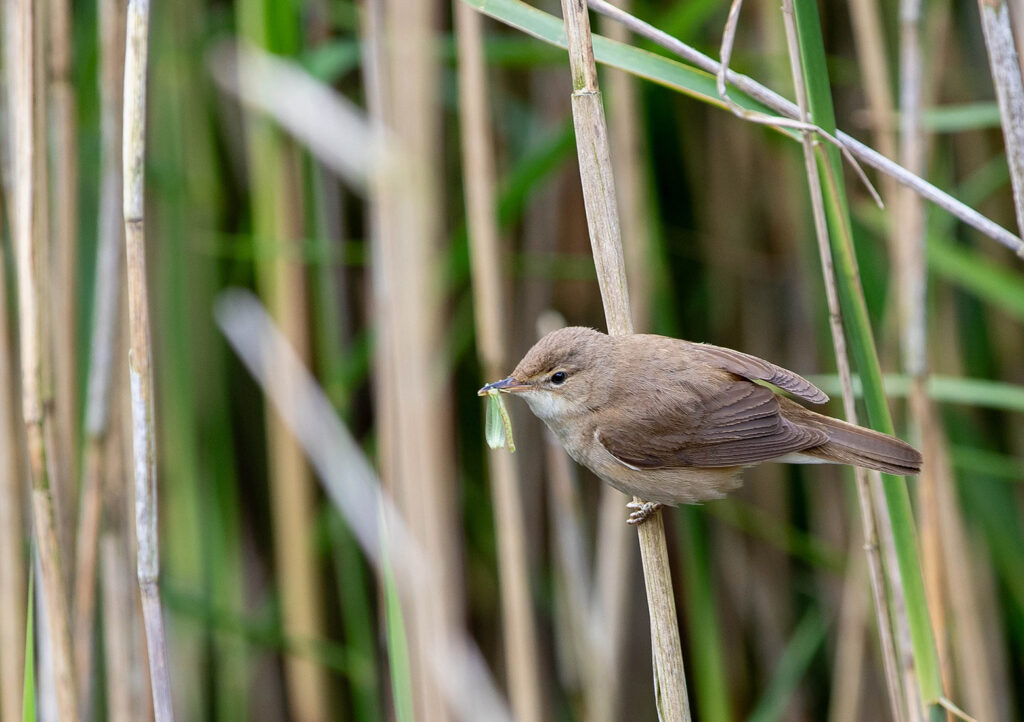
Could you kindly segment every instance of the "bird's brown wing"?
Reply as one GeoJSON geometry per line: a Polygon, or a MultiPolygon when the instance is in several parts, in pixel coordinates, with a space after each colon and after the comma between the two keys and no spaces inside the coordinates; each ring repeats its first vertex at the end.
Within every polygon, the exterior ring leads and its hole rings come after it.
{"type": "Polygon", "coordinates": [[[690,467],[703,468],[738,466],[764,461],[825,443],[829,438],[822,430],[793,423],[781,414],[777,395],[769,389],[728,373],[722,373],[714,384],[687,385],[660,393],[652,392],[650,400],[637,399],[640,412],[627,418],[619,415],[602,418],[595,432],[596,439],[623,464],[640,469],[690,467]]]}
{"type": "Polygon", "coordinates": [[[820,404],[827,402],[829,398],[824,392],[804,378],[793,372],[754,356],[730,349],[707,344],[686,342],[690,353],[704,362],[748,379],[765,381],[810,402],[820,404]]]}

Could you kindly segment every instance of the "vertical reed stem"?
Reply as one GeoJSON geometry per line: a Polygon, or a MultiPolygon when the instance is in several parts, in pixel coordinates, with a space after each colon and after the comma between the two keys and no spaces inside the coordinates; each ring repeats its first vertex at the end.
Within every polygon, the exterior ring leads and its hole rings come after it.
{"type": "Polygon", "coordinates": [[[0,656],[0,720],[16,720],[21,714],[22,678],[24,670],[26,577],[29,561],[24,552],[25,530],[22,515],[24,501],[21,444],[17,429],[16,372],[16,349],[9,322],[6,261],[0,263],[0,650],[5,650],[0,656]]]}
{"type": "MultiPolygon", "coordinates": [[[[598,83],[586,3],[579,0],[562,0],[573,85],[572,105],[581,177],[593,252],[609,333],[613,335],[628,335],[633,329],[606,126],[598,83]]],[[[662,518],[659,512],[638,527],[651,624],[656,695],[660,717],[665,720],[689,720],[690,716],[680,639],[662,518]]]]}
{"type": "Polygon", "coordinates": [[[32,504],[50,639],[57,708],[62,719],[76,719],[79,712],[75,691],[65,580],[63,574],[51,483],[52,455],[57,451],[50,446],[47,430],[52,430],[52,405],[47,404],[50,330],[47,325],[40,285],[44,272],[48,237],[45,231],[45,163],[45,138],[39,135],[43,88],[39,47],[42,37],[36,3],[25,0],[10,0],[7,5],[8,20],[12,25],[12,66],[9,70],[14,187],[12,225],[17,264],[19,324],[21,339],[22,401],[32,485],[32,504]]]}
{"type": "MultiPolygon", "coordinates": [[[[508,360],[506,305],[503,291],[502,256],[496,213],[494,153],[483,45],[483,17],[463,0],[453,0],[458,47],[458,76],[463,165],[463,179],[470,243],[477,348],[486,377],[492,379],[502,376],[508,360]]],[[[503,632],[512,703],[516,720],[540,722],[543,718],[543,704],[538,675],[538,654],[527,561],[526,531],[517,460],[503,449],[493,449],[487,454],[493,492],[501,588],[503,632]]]]}
{"type": "Polygon", "coordinates": [[[1024,235],[1024,82],[1012,31],[1008,3],[1004,0],[978,0],[981,22],[1000,110],[1007,160],[1009,165],[1015,210],[1020,232],[1024,235]]]}
{"type": "MultiPolygon", "coordinates": [[[[380,127],[388,128],[401,164],[392,156],[375,175],[373,194],[374,232],[373,261],[375,314],[377,319],[377,409],[382,475],[415,536],[421,542],[436,582],[420,594],[415,605],[402,604],[408,635],[416,719],[449,720],[452,711],[430,669],[438,650],[449,649],[457,635],[463,604],[457,569],[455,538],[458,520],[451,460],[451,414],[446,387],[447,371],[440,342],[445,315],[443,289],[436,280],[441,250],[441,190],[438,97],[439,65],[434,43],[437,4],[431,0],[390,0],[369,5],[367,15],[381,25],[367,27],[377,50],[367,68],[371,111],[380,127]]],[[[465,681],[460,678],[448,681],[459,689],[465,681]]]]}
{"type": "Polygon", "coordinates": [[[76,278],[78,214],[77,151],[75,100],[70,76],[71,60],[71,9],[69,0],[48,0],[48,109],[53,165],[51,209],[52,225],[52,263],[50,275],[52,330],[55,422],[54,431],[60,462],[57,491],[66,504],[60,532],[63,553],[69,562],[73,557],[73,527],[76,487],[73,481],[76,431],[75,416],[77,409],[76,278]]]}
{"type": "Polygon", "coordinates": [[[101,158],[101,170],[97,238],[96,282],[94,288],[92,334],[85,406],[85,430],[76,553],[75,587],[73,604],[76,665],[79,695],[84,700],[92,678],[92,657],[98,546],[101,519],[104,461],[111,457],[106,451],[111,399],[111,378],[114,367],[114,347],[123,312],[121,297],[122,280],[121,161],[121,100],[124,47],[124,6],[122,0],[99,0],[97,9],[98,27],[101,158]]]}
{"type": "MultiPolygon", "coordinates": [[[[810,132],[804,131],[802,135],[804,158],[826,293],[834,352],[843,390],[844,413],[849,423],[857,423],[857,416],[839,298],[837,289],[822,188],[815,152],[816,141],[810,132]]],[[[879,552],[875,518],[867,471],[858,467],[855,471],[869,574],[882,650],[883,664],[893,719],[899,722],[905,719],[901,688],[898,672],[899,667],[893,639],[881,559],[879,552]]],[[[792,0],[783,0],[783,15],[800,121],[809,122],[807,95],[794,20],[792,0]]]]}
{"type": "MultiPolygon", "coordinates": [[[[602,485],[598,522],[598,543],[596,549],[596,602],[599,606],[599,623],[607,642],[601,647],[602,655],[591,664],[588,694],[588,712],[597,721],[618,719],[622,676],[618,671],[622,656],[629,605],[629,567],[636,557],[630,548],[630,530],[622,522],[622,507],[626,496],[609,485],[602,485]]],[[[651,304],[648,213],[645,204],[647,195],[642,173],[638,103],[635,80],[623,71],[610,70],[605,78],[609,91],[608,112],[611,119],[610,154],[617,177],[618,196],[622,233],[630,242],[623,248],[628,287],[633,289],[630,302],[634,326],[643,332],[648,330],[651,304]]],[[[629,41],[629,31],[622,25],[605,19],[601,30],[609,37],[624,43],[629,41]]],[[[628,11],[629,3],[620,3],[620,7],[628,11]]]]}
{"type": "Polygon", "coordinates": [[[137,572],[141,594],[155,717],[158,722],[173,721],[173,714],[164,629],[159,591],[159,565],[156,461],[151,337],[146,269],[144,172],[145,166],[146,76],[148,58],[149,0],[130,0],[128,7],[124,74],[123,157],[123,207],[125,231],[129,320],[129,356],[132,438],[137,546],[137,572]]]}

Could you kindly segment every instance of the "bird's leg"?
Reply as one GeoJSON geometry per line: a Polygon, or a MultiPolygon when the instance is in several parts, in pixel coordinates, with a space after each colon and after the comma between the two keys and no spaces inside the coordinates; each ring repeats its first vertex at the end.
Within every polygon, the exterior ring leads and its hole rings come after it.
{"type": "Polygon", "coordinates": [[[662,508],[662,504],[654,502],[632,501],[626,504],[626,507],[633,510],[627,520],[627,524],[635,526],[644,523],[662,508]]]}

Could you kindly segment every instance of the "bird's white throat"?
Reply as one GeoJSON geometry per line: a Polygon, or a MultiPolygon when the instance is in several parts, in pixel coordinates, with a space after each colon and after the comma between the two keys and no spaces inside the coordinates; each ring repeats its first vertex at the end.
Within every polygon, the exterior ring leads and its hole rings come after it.
{"type": "Polygon", "coordinates": [[[570,411],[570,403],[560,394],[545,390],[530,390],[520,394],[530,407],[532,412],[541,420],[548,421],[561,417],[570,411]]]}

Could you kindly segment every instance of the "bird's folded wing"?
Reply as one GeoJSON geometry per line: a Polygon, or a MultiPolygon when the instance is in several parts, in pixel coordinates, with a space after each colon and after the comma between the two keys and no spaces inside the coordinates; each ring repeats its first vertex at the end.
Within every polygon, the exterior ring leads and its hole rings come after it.
{"type": "Polygon", "coordinates": [[[653,400],[642,417],[597,425],[595,437],[614,457],[627,466],[640,469],[693,467],[704,468],[746,465],[768,460],[825,443],[829,437],[819,429],[793,423],[782,416],[777,397],[769,388],[736,378],[734,383],[717,387],[714,395],[696,399],[689,397],[688,402],[674,401],[672,394],[653,400]]]}
{"type": "Polygon", "coordinates": [[[707,363],[748,379],[765,381],[808,401],[820,404],[827,402],[830,398],[812,383],[795,373],[759,358],[730,349],[702,343],[688,343],[689,349],[707,363]]]}

